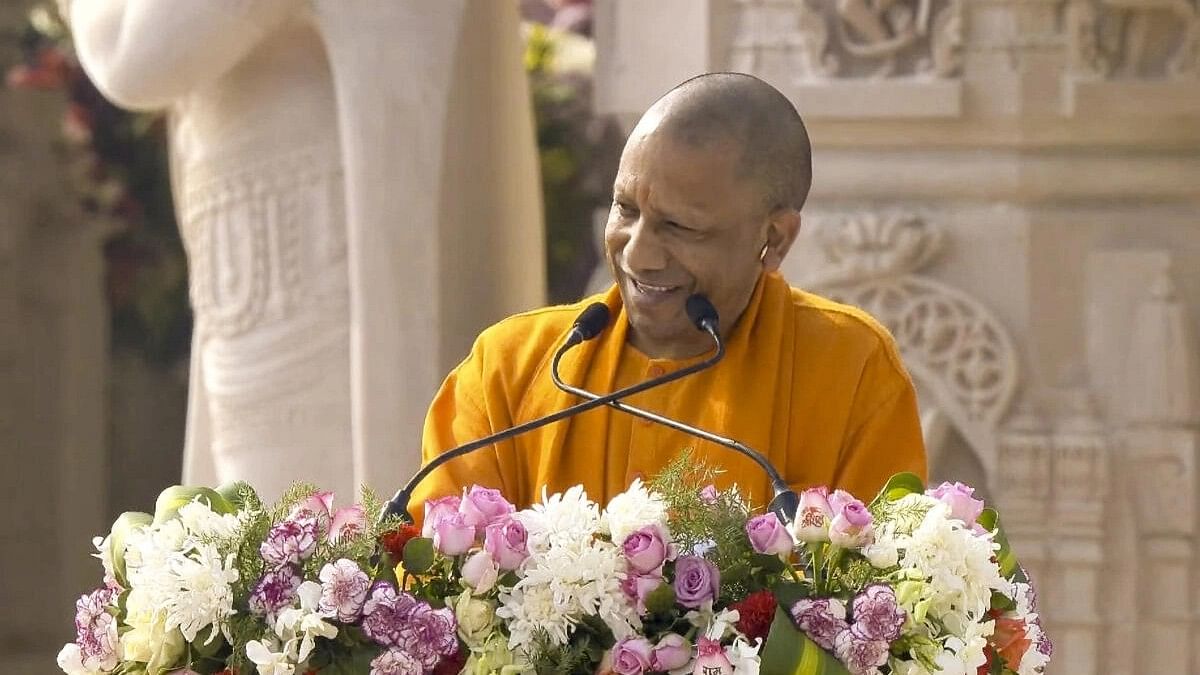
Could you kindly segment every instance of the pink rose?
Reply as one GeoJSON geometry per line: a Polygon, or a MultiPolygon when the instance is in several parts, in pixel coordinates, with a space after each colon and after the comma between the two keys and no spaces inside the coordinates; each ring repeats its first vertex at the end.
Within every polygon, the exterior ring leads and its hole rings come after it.
{"type": "Polygon", "coordinates": [[[692,658],[692,645],[683,637],[674,633],[669,633],[661,638],[651,653],[651,670],[656,671],[668,671],[684,667],[692,658]]]}
{"type": "Polygon", "coordinates": [[[320,533],[328,532],[334,496],[333,492],[326,491],[315,493],[292,508],[289,518],[294,518],[300,515],[308,515],[316,518],[320,533]]]}
{"type": "Polygon", "coordinates": [[[622,639],[613,646],[612,671],[618,675],[641,675],[651,669],[651,655],[653,648],[646,638],[636,637],[622,639]]]}
{"type": "Polygon", "coordinates": [[[637,610],[640,617],[648,612],[645,602],[649,595],[665,582],[665,581],[658,573],[645,575],[629,574],[622,582],[622,589],[627,597],[636,602],[637,610]]]}
{"type": "Polygon", "coordinates": [[[836,491],[830,500],[830,504],[833,509],[834,516],[830,524],[830,540],[834,545],[844,548],[860,548],[873,542],[873,517],[862,502],[852,497],[848,499],[834,499],[841,491],[836,491]]]}
{"type": "Polygon", "coordinates": [[[944,482],[937,487],[929,490],[925,494],[940,501],[948,506],[951,512],[951,517],[962,521],[966,526],[974,525],[984,510],[985,505],[983,501],[974,498],[974,488],[958,482],[952,483],[944,482]]]}
{"type": "Polygon", "coordinates": [[[501,569],[506,570],[516,570],[529,555],[527,540],[528,535],[525,527],[522,522],[510,517],[487,525],[485,533],[484,547],[501,569]]]}
{"type": "Polygon", "coordinates": [[[483,535],[485,527],[515,512],[515,506],[506,500],[499,490],[472,485],[469,490],[465,490],[458,510],[465,515],[468,522],[477,528],[479,534],[483,535]]]}
{"type": "Polygon", "coordinates": [[[437,523],[445,516],[459,511],[460,499],[457,495],[452,495],[425,501],[425,514],[421,537],[428,538],[433,538],[437,523]]]}
{"type": "Polygon", "coordinates": [[[789,553],[793,549],[794,543],[791,535],[773,512],[751,518],[744,527],[753,548],[759,554],[781,555],[789,553]]]}
{"type": "Polygon", "coordinates": [[[828,489],[823,486],[802,491],[800,498],[800,505],[793,526],[793,533],[796,540],[811,543],[829,541],[829,525],[834,515],[828,499],[828,489]]]}
{"type": "Polygon", "coordinates": [[[354,536],[363,532],[366,525],[366,516],[361,506],[356,504],[352,506],[339,509],[334,513],[331,519],[328,538],[330,542],[336,543],[343,538],[354,536]]]}
{"type": "Polygon", "coordinates": [[[622,550],[628,561],[630,568],[640,574],[648,574],[658,569],[667,558],[668,548],[660,528],[653,525],[649,525],[638,530],[628,536],[622,545],[622,550]]]}
{"type": "Polygon", "coordinates": [[[467,552],[475,542],[475,528],[466,522],[466,518],[463,513],[453,512],[438,519],[434,527],[433,542],[435,549],[446,555],[453,556],[460,555],[467,552]]]}
{"type": "Polygon", "coordinates": [[[478,551],[467,559],[462,568],[462,578],[465,583],[472,588],[475,594],[483,593],[492,588],[498,579],[498,568],[488,551],[478,551]]]}

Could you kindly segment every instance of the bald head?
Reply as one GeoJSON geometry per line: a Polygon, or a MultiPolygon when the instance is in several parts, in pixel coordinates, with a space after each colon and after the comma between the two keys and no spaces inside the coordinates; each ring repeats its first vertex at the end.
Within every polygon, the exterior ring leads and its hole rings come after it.
{"type": "Polygon", "coordinates": [[[775,88],[753,76],[735,73],[713,73],[698,76],[682,83],[660,98],[646,113],[638,127],[648,125],[691,147],[701,148],[713,144],[733,142],[741,151],[740,174],[763,185],[765,205],[771,209],[784,207],[799,210],[806,200],[811,184],[811,148],[804,124],[791,102],[775,88]]]}

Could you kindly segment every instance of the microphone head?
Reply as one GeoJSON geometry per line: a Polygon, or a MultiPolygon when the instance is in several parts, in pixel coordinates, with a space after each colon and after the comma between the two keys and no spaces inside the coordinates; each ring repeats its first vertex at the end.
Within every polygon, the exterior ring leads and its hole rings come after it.
{"type": "Polygon", "coordinates": [[[574,323],[573,328],[580,338],[585,341],[593,338],[603,331],[609,322],[610,312],[605,303],[597,302],[588,306],[578,317],[574,323]]]}
{"type": "Polygon", "coordinates": [[[698,330],[708,330],[709,324],[715,332],[719,320],[717,310],[707,298],[700,294],[693,294],[686,299],[685,309],[689,319],[698,330]]]}

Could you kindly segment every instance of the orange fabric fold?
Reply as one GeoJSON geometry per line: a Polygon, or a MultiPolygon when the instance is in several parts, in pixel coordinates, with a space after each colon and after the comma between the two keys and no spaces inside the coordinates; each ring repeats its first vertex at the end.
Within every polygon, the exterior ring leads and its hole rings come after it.
{"type": "MultiPolygon", "coordinates": [[[[778,274],[763,274],[748,306],[729,337],[726,358],[715,367],[627,399],[628,403],[735,439],[767,455],[796,490],[821,485],[845,489],[868,501],[894,472],[911,471],[926,479],[926,461],[913,385],[886,330],[864,312],[790,287],[778,274]]],[[[628,321],[615,286],[607,292],[572,305],[552,307],[510,317],[481,333],[467,359],[449,374],[430,407],[423,436],[424,461],[455,446],[578,403],[576,397],[557,390],[550,378],[550,360],[581,310],[595,300],[607,304],[615,317],[604,334],[572,350],[562,361],[562,378],[568,382],[602,394],[684,367],[705,357],[680,361],[648,358],[626,342],[628,321]]],[[[415,494],[411,509],[420,517],[422,500],[457,492],[472,484],[499,488],[520,507],[539,499],[543,486],[551,493],[582,483],[590,497],[602,504],[626,488],[634,476],[652,477],[684,448],[693,448],[700,459],[723,470],[716,484],[722,488],[736,483],[753,504],[762,505],[771,497],[769,481],[751,460],[711,443],[603,406],[452,461],[431,474],[415,494]]]]}

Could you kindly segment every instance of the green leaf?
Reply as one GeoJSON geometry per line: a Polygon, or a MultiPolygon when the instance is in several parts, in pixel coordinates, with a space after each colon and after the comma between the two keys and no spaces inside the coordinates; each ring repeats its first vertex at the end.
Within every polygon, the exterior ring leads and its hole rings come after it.
{"type": "Polygon", "coordinates": [[[124,558],[126,541],[134,529],[152,524],[153,519],[149,514],[138,512],[125,512],[118,517],[111,528],[109,543],[109,557],[114,571],[114,575],[122,587],[128,588],[129,584],[126,576],[126,566],[124,558]]]}
{"type": "Polygon", "coordinates": [[[870,504],[873,505],[884,500],[895,501],[909,494],[915,493],[920,494],[925,492],[925,486],[918,476],[909,472],[904,472],[893,475],[870,504]]]}
{"type": "Polygon", "coordinates": [[[849,675],[849,671],[834,656],[823,650],[800,630],[796,629],[787,615],[779,608],[773,622],[765,645],[761,654],[761,672],[776,675],[849,675]]]}
{"type": "Polygon", "coordinates": [[[674,608],[676,601],[676,596],[673,587],[667,583],[662,583],[657,588],[647,595],[645,603],[647,609],[650,613],[659,614],[664,614],[669,612],[674,608]]]}
{"type": "Polygon", "coordinates": [[[996,554],[1002,575],[1007,579],[1019,582],[1028,582],[1028,578],[1022,570],[1003,530],[998,513],[993,509],[987,508],[982,512],[977,522],[986,529],[995,533],[993,540],[1000,545],[1000,550],[996,554]]]}
{"type": "Polygon", "coordinates": [[[236,510],[228,500],[215,490],[205,487],[173,486],[163,491],[156,500],[154,519],[154,524],[161,524],[175,518],[180,508],[200,497],[206,502],[213,511],[219,514],[234,514],[236,510]]]}
{"type": "Polygon", "coordinates": [[[769,573],[779,573],[784,571],[785,565],[779,556],[767,554],[756,554],[752,557],[752,563],[754,567],[769,573]]]}
{"type": "Polygon", "coordinates": [[[419,575],[427,573],[433,567],[436,557],[432,539],[417,536],[406,543],[403,553],[403,564],[406,572],[419,575]]]}

